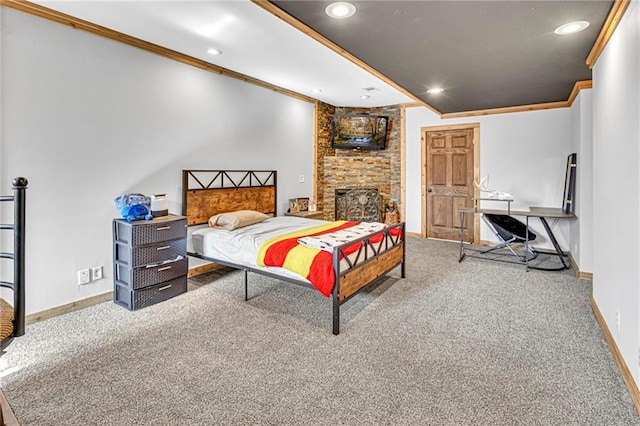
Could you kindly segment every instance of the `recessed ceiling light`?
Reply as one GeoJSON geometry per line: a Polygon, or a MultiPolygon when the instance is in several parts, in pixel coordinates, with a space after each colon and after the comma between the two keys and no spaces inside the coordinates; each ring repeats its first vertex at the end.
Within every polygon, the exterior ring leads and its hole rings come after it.
{"type": "Polygon", "coordinates": [[[371,86],[367,87],[362,88],[362,90],[369,92],[375,92],[379,91],[379,89],[375,87],[371,86]]]}
{"type": "Polygon", "coordinates": [[[572,34],[583,30],[587,28],[590,24],[589,22],[585,21],[574,21],[576,22],[571,22],[560,26],[554,30],[554,34],[563,35],[572,34]]]}
{"type": "Polygon", "coordinates": [[[364,100],[364,99],[368,99],[371,97],[368,95],[361,95],[360,98],[364,100]]]}
{"type": "Polygon", "coordinates": [[[441,88],[432,88],[427,90],[427,93],[432,94],[438,94],[443,92],[445,90],[441,88]]]}
{"type": "Polygon", "coordinates": [[[316,88],[315,88],[311,90],[313,94],[314,93],[321,93],[322,91],[322,89],[316,88]]]}
{"type": "Polygon", "coordinates": [[[338,19],[342,19],[347,18],[354,15],[356,11],[356,9],[354,5],[350,3],[346,2],[335,2],[326,7],[325,12],[330,17],[338,19]]]}
{"type": "Polygon", "coordinates": [[[223,52],[219,49],[213,48],[211,48],[206,52],[212,55],[221,55],[223,52]]]}

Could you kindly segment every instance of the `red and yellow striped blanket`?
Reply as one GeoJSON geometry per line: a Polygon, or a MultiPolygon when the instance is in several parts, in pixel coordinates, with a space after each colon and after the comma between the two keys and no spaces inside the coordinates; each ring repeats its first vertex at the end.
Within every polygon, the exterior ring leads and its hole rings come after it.
{"type": "MultiPolygon", "coordinates": [[[[331,295],[335,282],[335,273],[333,269],[333,253],[316,248],[309,247],[303,244],[298,243],[298,239],[307,236],[315,236],[333,232],[358,225],[360,222],[344,221],[337,221],[276,237],[262,244],[259,250],[257,264],[261,266],[273,266],[282,267],[298,274],[309,280],[314,287],[322,294],[327,297],[331,295]]],[[[356,252],[362,244],[358,242],[348,247],[345,251],[346,255],[356,252]]],[[[379,233],[371,242],[378,242],[385,236],[379,233]]]]}

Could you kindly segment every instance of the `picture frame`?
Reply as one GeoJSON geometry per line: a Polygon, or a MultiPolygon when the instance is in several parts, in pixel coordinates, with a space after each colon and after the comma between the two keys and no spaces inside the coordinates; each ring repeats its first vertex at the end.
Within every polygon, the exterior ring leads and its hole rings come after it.
{"type": "Polygon", "coordinates": [[[289,212],[297,212],[301,211],[299,209],[298,198],[291,198],[293,199],[289,199],[289,212]]]}
{"type": "Polygon", "coordinates": [[[564,190],[562,211],[567,214],[571,214],[574,213],[574,201],[576,182],[577,154],[572,152],[567,159],[567,165],[566,169],[564,190]]]}
{"type": "Polygon", "coordinates": [[[309,209],[309,199],[308,197],[304,197],[302,198],[297,198],[298,211],[308,211],[309,209]]]}

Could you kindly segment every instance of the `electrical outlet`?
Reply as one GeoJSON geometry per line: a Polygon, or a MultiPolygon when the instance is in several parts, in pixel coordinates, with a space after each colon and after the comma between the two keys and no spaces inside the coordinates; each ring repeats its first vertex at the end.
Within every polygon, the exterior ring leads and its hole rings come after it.
{"type": "Polygon", "coordinates": [[[87,284],[91,282],[90,269],[82,269],[84,270],[79,270],[77,273],[78,284],[80,285],[87,284]]]}
{"type": "Polygon", "coordinates": [[[304,175],[300,175],[299,177],[299,181],[300,183],[304,183],[305,178],[304,175]]]}
{"type": "Polygon", "coordinates": [[[619,311],[616,311],[616,323],[617,331],[620,331],[621,327],[621,316],[619,311]]]}
{"type": "Polygon", "coordinates": [[[92,278],[95,282],[95,280],[99,280],[103,278],[103,267],[101,266],[96,266],[92,268],[92,278]]]}

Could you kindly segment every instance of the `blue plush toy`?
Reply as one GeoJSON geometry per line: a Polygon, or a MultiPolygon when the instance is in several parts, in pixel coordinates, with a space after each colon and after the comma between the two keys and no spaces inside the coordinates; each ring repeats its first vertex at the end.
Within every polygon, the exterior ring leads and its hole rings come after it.
{"type": "Polygon", "coordinates": [[[150,207],[150,198],[138,193],[128,194],[130,193],[126,193],[115,199],[114,198],[114,203],[120,212],[123,218],[130,222],[134,220],[141,219],[151,220],[152,218],[150,207]]]}

